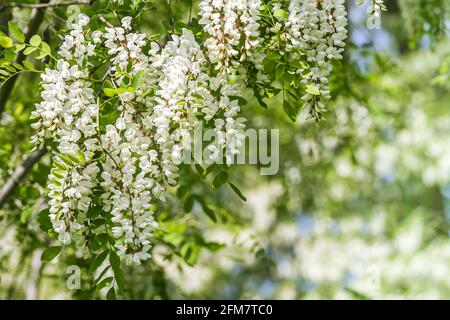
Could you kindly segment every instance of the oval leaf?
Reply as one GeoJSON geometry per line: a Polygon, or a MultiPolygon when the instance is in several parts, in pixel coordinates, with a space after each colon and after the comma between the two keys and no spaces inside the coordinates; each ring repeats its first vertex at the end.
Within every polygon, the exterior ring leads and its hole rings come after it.
{"type": "Polygon", "coordinates": [[[44,250],[41,256],[41,261],[45,261],[48,262],[54,259],[61,251],[62,246],[52,246],[54,247],[50,247],[44,250]]]}

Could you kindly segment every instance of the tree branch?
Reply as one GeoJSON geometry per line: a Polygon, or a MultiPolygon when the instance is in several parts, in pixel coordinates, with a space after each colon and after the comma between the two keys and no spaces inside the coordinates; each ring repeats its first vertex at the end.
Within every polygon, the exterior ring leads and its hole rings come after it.
{"type": "Polygon", "coordinates": [[[14,191],[17,186],[24,178],[28,172],[32,169],[33,165],[39,161],[42,157],[47,152],[45,148],[41,150],[37,151],[32,154],[19,166],[15,170],[0,190],[0,209],[4,205],[9,197],[14,191]]]}
{"type": "Polygon", "coordinates": [[[56,3],[38,3],[34,4],[26,3],[12,3],[1,5],[0,6],[0,11],[2,11],[6,9],[7,8],[13,8],[11,7],[19,8],[23,8],[42,9],[49,8],[66,6],[75,5],[88,5],[90,4],[90,0],[73,0],[75,1],[71,1],[56,3]]]}
{"type": "MultiPolygon", "coordinates": [[[[30,38],[34,35],[41,24],[44,18],[45,14],[45,10],[35,10],[29,21],[26,32],[25,41],[28,42],[30,38]]],[[[10,95],[13,90],[16,80],[17,82],[18,75],[15,75],[6,82],[0,90],[0,118],[5,106],[7,101],[10,95]]],[[[20,64],[24,61],[26,57],[23,53],[23,50],[17,55],[16,62],[20,64]]],[[[40,0],[40,4],[45,4],[49,2],[49,0],[40,0]]]]}

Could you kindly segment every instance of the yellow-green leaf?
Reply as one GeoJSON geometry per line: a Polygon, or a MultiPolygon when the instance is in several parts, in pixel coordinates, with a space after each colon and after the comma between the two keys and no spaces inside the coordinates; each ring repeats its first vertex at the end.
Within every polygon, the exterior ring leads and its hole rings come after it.
{"type": "Polygon", "coordinates": [[[37,50],[37,47],[27,47],[24,51],[24,53],[23,51],[24,55],[28,55],[32,53],[36,50],[37,50]]]}
{"type": "Polygon", "coordinates": [[[38,35],[33,35],[30,40],[30,45],[31,45],[35,47],[39,46],[41,43],[41,37],[38,35]]]}
{"type": "Polygon", "coordinates": [[[0,36],[0,46],[2,46],[4,48],[9,48],[13,46],[13,40],[10,38],[6,36],[0,36]]]}
{"type": "Polygon", "coordinates": [[[113,97],[115,94],[115,90],[111,88],[103,88],[103,91],[105,95],[109,97],[113,97]]]}
{"type": "Polygon", "coordinates": [[[9,21],[8,24],[9,31],[12,36],[18,41],[22,43],[25,41],[25,36],[23,33],[20,29],[16,22],[12,21],[9,21]]]}
{"type": "Polygon", "coordinates": [[[316,86],[312,85],[307,85],[306,88],[306,93],[313,95],[320,95],[320,91],[319,90],[316,86]]]}

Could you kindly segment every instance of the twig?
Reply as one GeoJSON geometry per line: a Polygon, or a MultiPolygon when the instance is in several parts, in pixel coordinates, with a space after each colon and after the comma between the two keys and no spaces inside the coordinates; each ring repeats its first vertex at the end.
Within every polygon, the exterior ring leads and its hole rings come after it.
{"type": "MultiPolygon", "coordinates": [[[[38,30],[44,18],[45,14],[45,10],[35,10],[28,23],[27,28],[25,39],[27,43],[31,37],[35,34],[36,30],[38,30]]],[[[3,86],[0,90],[0,118],[8,99],[10,95],[13,90],[15,83],[19,76],[15,75],[15,76],[8,80],[3,86]]],[[[23,53],[22,50],[17,56],[16,61],[19,65],[24,61],[26,57],[23,53]]],[[[45,4],[49,2],[49,0],[41,0],[39,4],[45,4]]]]}
{"type": "Polygon", "coordinates": [[[28,172],[32,169],[33,165],[39,161],[42,157],[47,152],[46,149],[42,149],[33,153],[19,166],[15,170],[0,190],[0,209],[4,204],[8,198],[14,191],[16,187],[24,178],[28,172]]]}
{"type": "Polygon", "coordinates": [[[71,1],[56,3],[10,3],[2,5],[0,5],[0,11],[2,11],[6,9],[7,8],[13,8],[11,7],[20,8],[42,9],[47,8],[58,7],[74,5],[88,5],[90,4],[90,0],[73,0],[75,1],[71,1]]]}

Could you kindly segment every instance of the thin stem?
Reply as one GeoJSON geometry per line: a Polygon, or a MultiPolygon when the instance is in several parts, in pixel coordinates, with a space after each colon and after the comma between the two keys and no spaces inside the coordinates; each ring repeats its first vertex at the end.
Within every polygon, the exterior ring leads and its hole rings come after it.
{"type": "Polygon", "coordinates": [[[59,7],[65,6],[76,5],[90,5],[91,0],[76,0],[72,1],[57,3],[11,3],[5,4],[0,6],[0,11],[2,11],[8,8],[22,8],[41,9],[59,7]]]}

